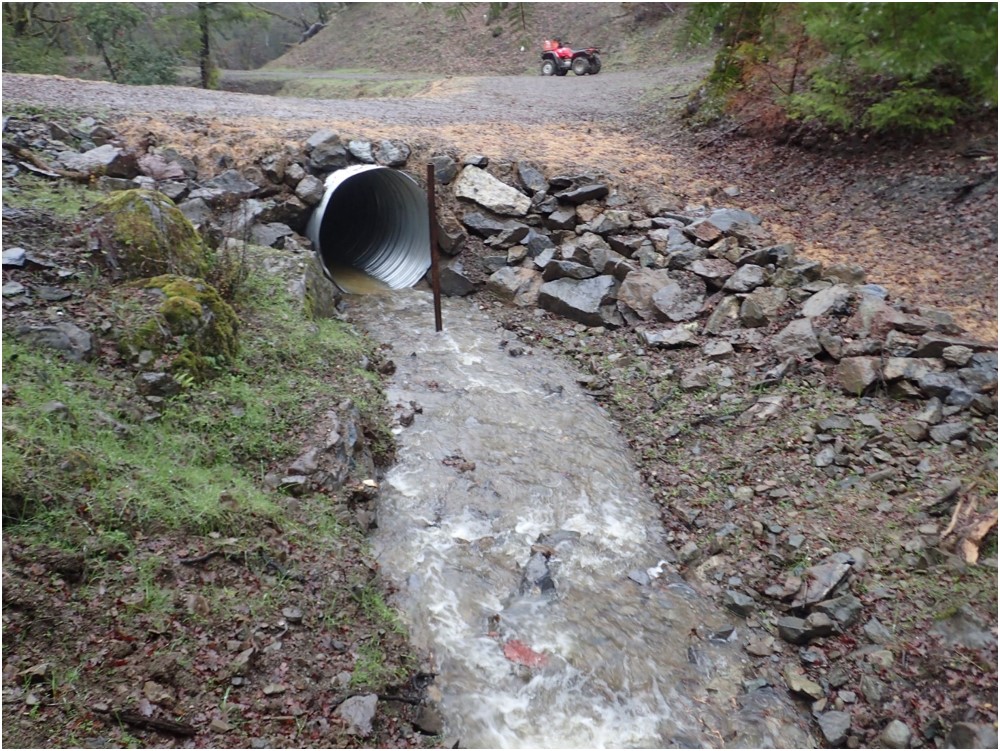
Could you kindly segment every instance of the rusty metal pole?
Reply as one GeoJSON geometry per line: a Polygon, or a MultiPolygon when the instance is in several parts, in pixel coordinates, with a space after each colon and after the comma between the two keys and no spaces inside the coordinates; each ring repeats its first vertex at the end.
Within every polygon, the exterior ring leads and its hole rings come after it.
{"type": "Polygon", "coordinates": [[[427,163],[427,190],[430,236],[431,271],[435,319],[435,329],[438,333],[443,330],[441,303],[440,279],[438,258],[437,225],[435,197],[435,166],[431,163],[427,163]]]}

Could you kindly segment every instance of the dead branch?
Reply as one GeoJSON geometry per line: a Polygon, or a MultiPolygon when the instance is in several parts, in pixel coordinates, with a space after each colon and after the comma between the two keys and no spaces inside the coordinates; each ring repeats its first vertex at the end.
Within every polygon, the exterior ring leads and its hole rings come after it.
{"type": "Polygon", "coordinates": [[[126,710],[114,709],[102,711],[94,709],[103,714],[107,714],[118,722],[142,729],[154,730],[159,732],[186,737],[196,736],[197,732],[195,727],[187,723],[158,719],[144,716],[138,713],[126,710]]]}
{"type": "Polygon", "coordinates": [[[975,564],[978,560],[981,543],[986,536],[998,523],[998,512],[995,508],[992,513],[980,518],[968,528],[958,546],[958,550],[964,561],[969,564],[975,564]]]}
{"type": "Polygon", "coordinates": [[[197,565],[206,562],[216,556],[224,554],[219,550],[212,550],[205,554],[187,558],[179,558],[178,562],[184,565],[197,565]]]}
{"type": "Polygon", "coordinates": [[[89,174],[75,171],[53,168],[44,161],[29,150],[19,146],[9,143],[4,143],[3,148],[7,150],[16,157],[42,171],[49,176],[56,176],[82,183],[89,183],[91,178],[89,174]]]}

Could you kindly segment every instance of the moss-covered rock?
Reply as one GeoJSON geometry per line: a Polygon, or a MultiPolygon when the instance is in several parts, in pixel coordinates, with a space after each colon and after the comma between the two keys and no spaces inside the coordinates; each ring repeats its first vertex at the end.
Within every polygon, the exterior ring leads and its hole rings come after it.
{"type": "Polygon", "coordinates": [[[117,307],[121,324],[118,337],[120,351],[128,357],[134,358],[147,369],[165,370],[175,374],[186,374],[197,381],[205,380],[231,364],[238,354],[238,319],[230,305],[223,300],[215,288],[203,280],[171,274],[136,281],[119,290],[117,307]]]}
{"type": "Polygon", "coordinates": [[[197,231],[168,197],[156,191],[142,190],[129,190],[113,193],[94,208],[102,250],[112,267],[120,270],[128,278],[149,277],[164,274],[180,274],[190,276],[204,276],[209,268],[209,252],[197,231]]]}

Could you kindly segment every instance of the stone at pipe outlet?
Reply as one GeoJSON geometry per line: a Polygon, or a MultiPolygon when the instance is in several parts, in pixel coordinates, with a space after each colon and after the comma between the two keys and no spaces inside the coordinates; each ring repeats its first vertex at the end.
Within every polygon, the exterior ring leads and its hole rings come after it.
{"type": "Polygon", "coordinates": [[[530,209],[531,201],[526,195],[495,178],[484,170],[470,165],[464,168],[454,185],[455,195],[459,198],[468,199],[497,214],[513,216],[525,216],[530,209]]]}

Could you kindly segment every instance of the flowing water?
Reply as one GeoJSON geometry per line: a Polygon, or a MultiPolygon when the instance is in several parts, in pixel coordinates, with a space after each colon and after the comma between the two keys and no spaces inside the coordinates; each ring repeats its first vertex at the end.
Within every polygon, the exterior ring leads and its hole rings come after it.
{"type": "Polygon", "coordinates": [[[426,292],[406,291],[350,299],[351,316],[377,340],[390,344],[397,368],[388,389],[390,405],[414,403],[419,409],[411,426],[398,429],[398,464],[384,477],[373,544],[384,573],[400,587],[398,602],[415,643],[432,653],[447,733],[467,747],[803,747],[813,745],[795,710],[768,687],[747,693],[742,683],[751,676],[739,649],[739,620],[712,607],[674,572],[655,508],[630,461],[628,449],[604,411],[580,390],[568,366],[540,349],[515,358],[496,324],[467,301],[444,299],[444,333],[434,332],[431,298],[426,292]]]}

